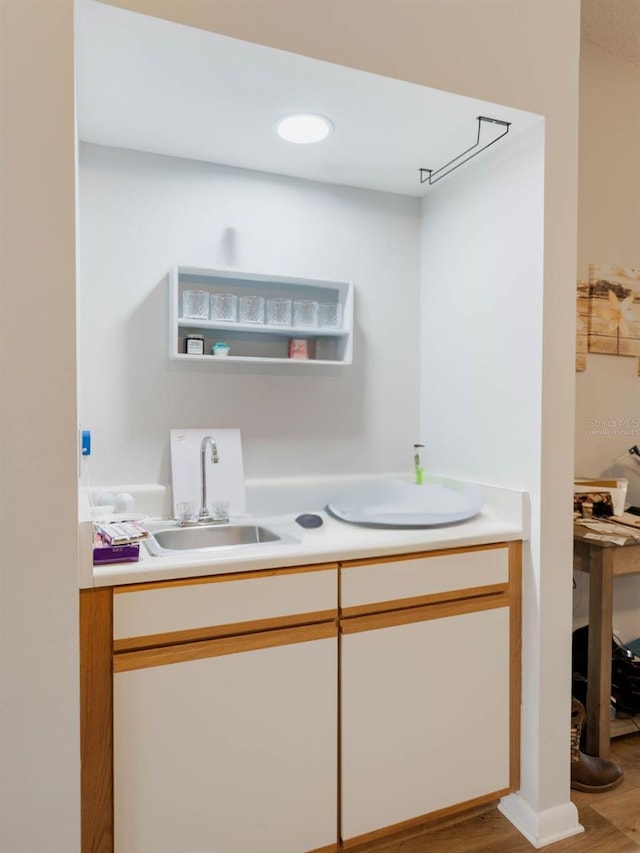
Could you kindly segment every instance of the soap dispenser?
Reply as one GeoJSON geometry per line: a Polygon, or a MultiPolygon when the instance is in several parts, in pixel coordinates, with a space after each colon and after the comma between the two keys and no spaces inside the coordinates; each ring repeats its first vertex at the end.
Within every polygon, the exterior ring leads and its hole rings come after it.
{"type": "Polygon", "coordinates": [[[416,481],[416,485],[423,485],[424,481],[424,469],[422,465],[420,453],[420,449],[425,446],[422,444],[414,444],[414,468],[416,481]]]}

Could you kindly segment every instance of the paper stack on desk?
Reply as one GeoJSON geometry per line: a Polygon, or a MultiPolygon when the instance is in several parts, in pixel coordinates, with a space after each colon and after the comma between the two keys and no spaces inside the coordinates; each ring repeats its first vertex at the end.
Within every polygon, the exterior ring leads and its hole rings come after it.
{"type": "Polygon", "coordinates": [[[586,527],[590,532],[585,534],[584,538],[610,542],[617,545],[625,545],[628,539],[640,540],[640,529],[634,529],[630,526],[615,523],[612,516],[607,520],[594,519],[579,519],[575,522],[581,526],[586,527]]]}
{"type": "Polygon", "coordinates": [[[630,527],[640,530],[640,516],[636,515],[626,512],[625,512],[620,515],[611,516],[611,520],[630,527]]]}

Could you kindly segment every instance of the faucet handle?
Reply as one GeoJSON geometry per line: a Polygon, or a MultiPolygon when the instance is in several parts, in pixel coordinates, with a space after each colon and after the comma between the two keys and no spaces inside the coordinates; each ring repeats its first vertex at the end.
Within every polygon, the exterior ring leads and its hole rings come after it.
{"type": "Polygon", "coordinates": [[[212,501],[210,505],[210,513],[216,523],[227,523],[230,518],[230,500],[225,498],[223,499],[217,499],[212,501]]]}
{"type": "Polygon", "coordinates": [[[176,518],[178,525],[185,526],[193,522],[196,512],[196,505],[194,502],[187,501],[183,502],[179,502],[176,507],[176,518]]]}

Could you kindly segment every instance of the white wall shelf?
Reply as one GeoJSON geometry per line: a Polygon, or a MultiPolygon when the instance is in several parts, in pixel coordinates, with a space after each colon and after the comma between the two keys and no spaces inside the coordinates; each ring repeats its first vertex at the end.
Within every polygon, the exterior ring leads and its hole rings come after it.
{"type": "Polygon", "coordinates": [[[172,359],[182,361],[218,363],[282,363],[326,365],[347,365],[352,363],[353,287],[351,282],[336,281],[242,272],[235,270],[215,270],[181,266],[172,268],[170,276],[170,305],[169,354],[172,359]],[[262,296],[266,299],[275,298],[302,299],[340,304],[342,311],[342,325],[335,328],[231,322],[219,320],[184,318],[182,314],[183,291],[191,289],[203,290],[211,294],[227,292],[240,296],[262,296]],[[189,332],[204,335],[204,355],[186,354],[186,337],[189,332]],[[290,339],[305,339],[308,343],[309,359],[288,358],[290,339]],[[211,346],[220,340],[226,342],[231,348],[228,357],[211,356],[211,346]]]}

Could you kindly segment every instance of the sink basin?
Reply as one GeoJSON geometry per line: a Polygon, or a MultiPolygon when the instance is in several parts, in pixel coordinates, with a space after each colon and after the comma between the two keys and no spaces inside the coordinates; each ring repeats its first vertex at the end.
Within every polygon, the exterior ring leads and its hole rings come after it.
{"type": "Polygon", "coordinates": [[[374,527],[401,528],[421,528],[454,523],[468,519],[480,512],[484,503],[484,495],[482,489],[474,484],[433,477],[426,479],[423,485],[418,485],[410,479],[397,477],[359,485],[346,491],[328,505],[327,510],[335,517],[346,522],[374,527]]]}
{"type": "Polygon", "coordinates": [[[166,525],[168,526],[151,529],[149,538],[143,541],[152,556],[166,555],[173,552],[195,551],[200,552],[217,551],[221,549],[238,548],[261,544],[282,542],[286,538],[265,527],[254,525],[203,525],[184,527],[166,525]]]}

